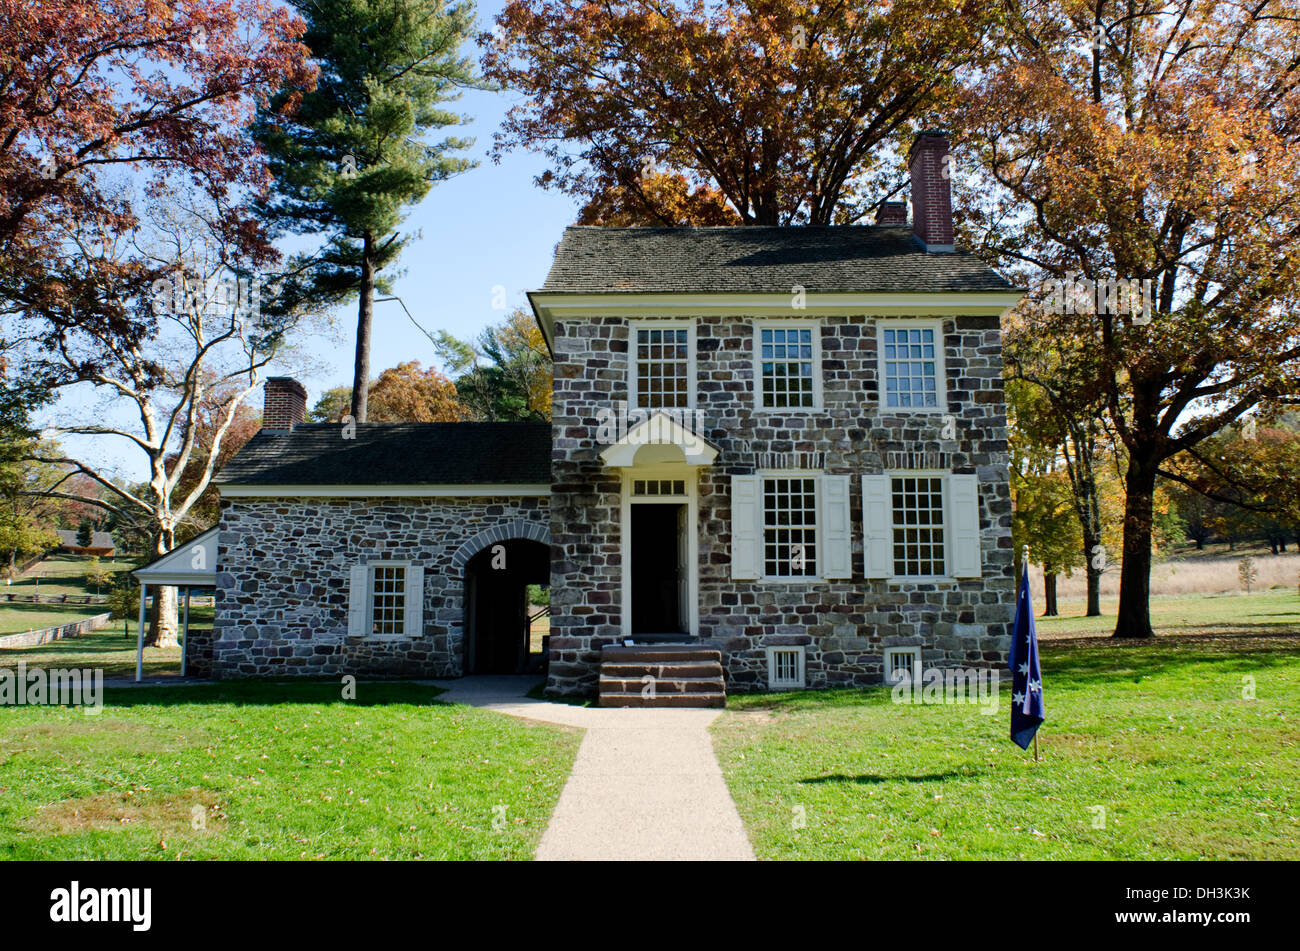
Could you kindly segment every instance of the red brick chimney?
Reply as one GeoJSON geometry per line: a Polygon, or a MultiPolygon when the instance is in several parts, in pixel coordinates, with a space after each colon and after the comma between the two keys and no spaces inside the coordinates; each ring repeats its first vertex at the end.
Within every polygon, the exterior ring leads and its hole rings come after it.
{"type": "Polygon", "coordinates": [[[882,226],[905,226],[907,222],[907,216],[906,203],[902,201],[888,201],[882,203],[877,213],[875,225],[882,226]]]}
{"type": "Polygon", "coordinates": [[[305,422],[307,392],[299,382],[289,377],[271,377],[266,380],[264,398],[264,409],[261,428],[265,430],[278,431],[289,431],[297,424],[305,422]]]}
{"type": "Polygon", "coordinates": [[[947,134],[939,131],[925,131],[918,135],[911,148],[909,155],[914,234],[928,252],[952,252],[954,248],[954,236],[948,162],[949,144],[947,134]]]}

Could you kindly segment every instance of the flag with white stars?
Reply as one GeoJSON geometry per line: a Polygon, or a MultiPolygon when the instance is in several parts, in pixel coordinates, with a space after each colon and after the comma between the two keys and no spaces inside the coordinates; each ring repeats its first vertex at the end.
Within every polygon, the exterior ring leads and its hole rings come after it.
{"type": "Polygon", "coordinates": [[[1042,681],[1032,602],[1029,586],[1029,567],[1026,561],[1017,602],[1017,609],[1008,665],[1012,674],[1012,694],[1010,738],[1023,749],[1027,749],[1045,718],[1042,681]]]}

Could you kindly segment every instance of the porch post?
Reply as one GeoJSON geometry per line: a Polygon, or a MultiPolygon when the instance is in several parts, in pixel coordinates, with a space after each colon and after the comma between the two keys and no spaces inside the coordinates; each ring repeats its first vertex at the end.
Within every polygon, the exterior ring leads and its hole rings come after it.
{"type": "Polygon", "coordinates": [[[191,588],[187,585],[185,588],[185,599],[183,629],[182,652],[181,675],[183,678],[186,674],[186,664],[188,648],[190,605],[191,588]]]}
{"type": "Polygon", "coordinates": [[[137,683],[142,681],[143,673],[143,633],[146,611],[146,599],[147,583],[141,582],[141,589],[138,620],[136,672],[135,679],[137,683]]]}

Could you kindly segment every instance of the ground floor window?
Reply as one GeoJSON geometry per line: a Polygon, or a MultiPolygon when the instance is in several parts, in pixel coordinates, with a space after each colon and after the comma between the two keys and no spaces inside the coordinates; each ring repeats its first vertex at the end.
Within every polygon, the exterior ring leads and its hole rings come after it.
{"type": "Polygon", "coordinates": [[[816,479],[812,477],[802,478],[766,477],[763,481],[764,574],[768,577],[812,577],[817,575],[817,508],[816,479]]]}
{"type": "Polygon", "coordinates": [[[894,575],[902,577],[938,577],[946,574],[943,477],[900,477],[896,476],[891,479],[894,575]]]}
{"type": "Polygon", "coordinates": [[[405,565],[377,565],[372,568],[371,589],[371,634],[400,636],[404,633],[406,604],[405,565]]]}

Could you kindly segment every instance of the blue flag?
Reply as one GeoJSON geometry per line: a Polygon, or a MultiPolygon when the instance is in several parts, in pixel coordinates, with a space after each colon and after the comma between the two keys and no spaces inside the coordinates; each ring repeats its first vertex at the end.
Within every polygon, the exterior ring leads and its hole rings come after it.
{"type": "Polygon", "coordinates": [[[1012,694],[1010,738],[1023,749],[1027,749],[1045,718],[1042,681],[1032,602],[1029,587],[1029,566],[1026,562],[1018,597],[1015,623],[1008,663],[1012,676],[1012,694]]]}

